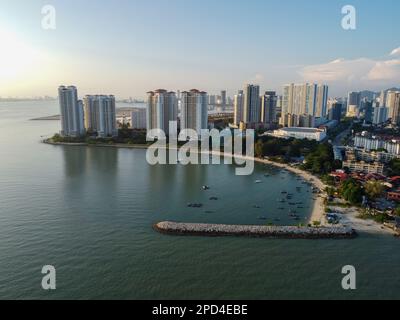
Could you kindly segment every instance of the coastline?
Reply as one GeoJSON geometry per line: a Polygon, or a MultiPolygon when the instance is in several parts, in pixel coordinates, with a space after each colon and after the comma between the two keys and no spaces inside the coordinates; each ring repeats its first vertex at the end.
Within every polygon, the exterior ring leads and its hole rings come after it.
{"type": "MultiPolygon", "coordinates": [[[[327,186],[317,177],[308,172],[291,166],[287,164],[278,163],[267,159],[263,159],[254,157],[250,157],[242,155],[234,155],[221,152],[209,151],[210,155],[234,157],[244,160],[248,160],[263,164],[274,166],[284,170],[289,171],[295,174],[311,184],[322,192],[314,202],[313,208],[308,223],[312,224],[317,221],[321,227],[333,227],[328,224],[325,218],[325,209],[324,200],[327,196],[325,190],[327,186]]],[[[344,212],[334,207],[336,212],[341,213],[342,220],[339,225],[351,227],[357,231],[376,234],[377,233],[395,235],[396,232],[387,227],[370,220],[364,220],[357,218],[357,208],[352,207],[345,210],[348,212],[344,212]]],[[[143,145],[109,144],[99,144],[77,143],[52,142],[45,139],[41,141],[46,144],[58,146],[81,146],[92,147],[111,148],[134,149],[148,149],[149,145],[143,145]]]]}

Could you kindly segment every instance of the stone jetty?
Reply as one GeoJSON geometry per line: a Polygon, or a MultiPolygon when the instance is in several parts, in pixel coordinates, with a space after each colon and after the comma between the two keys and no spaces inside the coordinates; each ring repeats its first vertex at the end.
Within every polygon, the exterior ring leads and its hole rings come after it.
{"type": "Polygon", "coordinates": [[[164,234],[179,235],[208,236],[212,237],[225,236],[261,237],[270,238],[303,239],[348,239],[356,237],[356,233],[354,229],[346,227],[307,227],[285,226],[269,226],[235,225],[213,224],[181,223],[167,221],[163,222],[159,222],[152,227],[157,231],[164,234]]]}

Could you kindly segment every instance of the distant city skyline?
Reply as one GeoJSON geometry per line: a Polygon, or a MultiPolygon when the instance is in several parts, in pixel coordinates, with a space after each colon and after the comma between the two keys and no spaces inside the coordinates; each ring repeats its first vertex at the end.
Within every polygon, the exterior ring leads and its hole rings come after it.
{"type": "Polygon", "coordinates": [[[400,86],[400,42],[396,33],[400,28],[400,22],[397,18],[400,2],[388,0],[376,4],[355,0],[351,4],[357,9],[357,30],[347,31],[341,27],[343,1],[303,1],[300,7],[296,0],[282,1],[257,0],[236,2],[203,0],[201,6],[193,0],[118,1],[105,0],[101,3],[73,0],[67,2],[55,1],[0,1],[0,37],[3,41],[0,56],[0,96],[9,97],[55,96],[58,85],[73,83],[85,94],[97,93],[112,94],[119,98],[133,97],[143,99],[150,88],[169,88],[182,91],[201,87],[211,94],[225,90],[230,98],[247,83],[259,84],[261,92],[271,89],[281,95],[284,84],[293,83],[326,83],[330,89],[329,97],[346,96],[349,91],[371,90],[375,91],[400,86]],[[41,25],[41,9],[46,3],[56,8],[57,30],[42,30],[41,25]]]}

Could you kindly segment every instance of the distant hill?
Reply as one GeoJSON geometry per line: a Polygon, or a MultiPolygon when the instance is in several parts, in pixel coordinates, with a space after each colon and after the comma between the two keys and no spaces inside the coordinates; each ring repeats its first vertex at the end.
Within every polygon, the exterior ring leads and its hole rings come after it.
{"type": "Polygon", "coordinates": [[[367,90],[365,90],[360,92],[361,96],[361,99],[367,98],[369,100],[373,100],[375,97],[380,95],[380,93],[375,92],[367,90]]]}
{"type": "Polygon", "coordinates": [[[390,91],[400,91],[400,88],[392,88],[385,90],[385,92],[390,91]]]}

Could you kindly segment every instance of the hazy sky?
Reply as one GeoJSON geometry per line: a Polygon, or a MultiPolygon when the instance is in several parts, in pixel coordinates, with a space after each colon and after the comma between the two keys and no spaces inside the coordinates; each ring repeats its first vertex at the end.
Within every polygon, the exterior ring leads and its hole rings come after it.
{"type": "Polygon", "coordinates": [[[58,84],[76,84],[80,95],[92,93],[114,94],[120,97],[144,97],[147,91],[158,88],[175,90],[197,88],[213,93],[226,89],[232,95],[247,82],[260,83],[262,90],[273,89],[280,92],[283,84],[291,82],[313,81],[330,84],[330,96],[345,94],[348,90],[371,89],[377,90],[400,85],[400,1],[396,0],[348,0],[344,1],[328,0],[148,0],[0,0],[0,96],[15,96],[56,95],[58,84]],[[357,30],[347,32],[341,27],[342,7],[351,3],[357,10],[357,30]],[[56,8],[56,30],[43,30],[41,9],[48,3],[56,8]]]}

